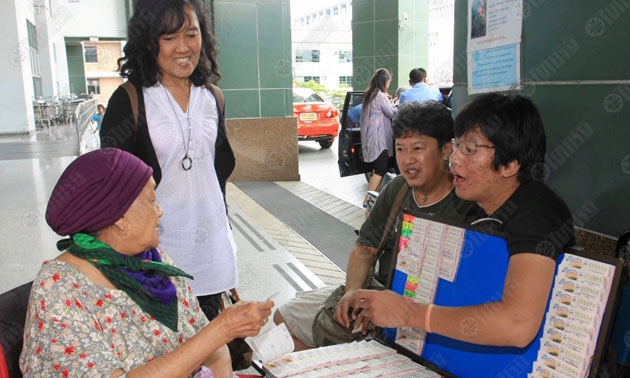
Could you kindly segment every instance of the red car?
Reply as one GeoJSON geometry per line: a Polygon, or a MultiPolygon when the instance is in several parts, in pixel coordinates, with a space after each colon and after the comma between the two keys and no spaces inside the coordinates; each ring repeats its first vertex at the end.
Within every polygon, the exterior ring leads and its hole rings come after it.
{"type": "Polygon", "coordinates": [[[298,125],[298,141],[317,141],[322,148],[326,149],[331,147],[335,138],[338,136],[339,124],[338,116],[339,112],[331,103],[327,102],[320,96],[309,88],[293,88],[293,113],[297,117],[298,125]]]}

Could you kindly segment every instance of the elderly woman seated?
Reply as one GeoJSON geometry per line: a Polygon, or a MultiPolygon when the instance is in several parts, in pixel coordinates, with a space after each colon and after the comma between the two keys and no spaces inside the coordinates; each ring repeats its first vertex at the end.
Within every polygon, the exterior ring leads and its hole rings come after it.
{"type": "Polygon", "coordinates": [[[157,227],[162,211],[156,199],[152,169],[135,156],[118,149],[106,148],[82,155],[67,167],[53,190],[46,213],[46,221],[56,233],[71,238],[58,242],[58,248],[65,251],[54,260],[45,262],[34,281],[26,320],[24,342],[20,365],[25,377],[78,376],[103,377],[232,377],[229,353],[225,344],[235,338],[256,335],[270,314],[274,302],[242,302],[228,308],[209,323],[184,278],[190,276],[174,266],[168,256],[156,249],[159,234],[157,227]]]}

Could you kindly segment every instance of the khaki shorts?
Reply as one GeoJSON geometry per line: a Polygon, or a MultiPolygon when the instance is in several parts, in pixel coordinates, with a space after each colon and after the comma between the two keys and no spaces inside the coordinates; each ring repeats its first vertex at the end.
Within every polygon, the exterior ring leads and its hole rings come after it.
{"type": "Polygon", "coordinates": [[[305,344],[312,347],[316,347],[313,338],[312,327],[316,312],[320,306],[338,286],[328,286],[308,291],[298,292],[295,297],[278,308],[278,310],[284,319],[286,325],[292,334],[305,344]]]}

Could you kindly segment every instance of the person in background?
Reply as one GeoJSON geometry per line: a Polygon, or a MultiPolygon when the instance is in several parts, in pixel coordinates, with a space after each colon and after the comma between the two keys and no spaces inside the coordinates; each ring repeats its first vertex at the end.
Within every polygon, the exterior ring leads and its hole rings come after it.
{"type": "MultiPolygon", "coordinates": [[[[412,215],[428,215],[450,220],[454,222],[470,222],[479,218],[483,213],[473,202],[462,200],[456,196],[451,175],[448,170],[448,159],[452,150],[451,141],[453,137],[453,120],[447,108],[443,105],[433,101],[422,103],[412,102],[401,105],[392,123],[393,134],[395,138],[396,160],[401,173],[383,188],[366,220],[361,227],[358,238],[350,254],[348,262],[344,297],[339,301],[335,313],[335,319],[346,328],[351,327],[351,320],[347,316],[349,309],[353,307],[354,292],[361,288],[376,257],[378,245],[385,231],[386,224],[398,193],[403,185],[409,185],[410,189],[407,193],[400,207],[397,211],[401,213],[403,208],[412,215]]],[[[316,311],[336,287],[326,287],[321,289],[297,293],[297,297],[280,306],[274,314],[274,322],[278,324],[285,322],[293,337],[297,350],[319,346],[314,339],[312,328],[316,311]]],[[[379,261],[379,268],[375,278],[384,286],[387,278],[395,266],[389,266],[396,246],[396,232],[391,231],[386,240],[385,251],[379,261]]]]}
{"type": "Polygon", "coordinates": [[[134,14],[130,20],[128,40],[119,63],[121,76],[128,79],[136,89],[139,114],[136,125],[129,96],[123,87],[118,88],[111,96],[101,129],[101,145],[118,147],[135,154],[152,167],[157,185],[156,194],[165,212],[160,224],[160,248],[167,250],[177,265],[196,278],[189,282],[209,320],[213,319],[220,310],[222,293],[237,286],[236,246],[228,222],[225,194],[226,182],[235,165],[234,155],[227,138],[221,90],[208,82],[220,78],[216,57],[216,46],[203,5],[199,0],[140,0],[135,3],[134,14]]]}
{"type": "MultiPolygon", "coordinates": [[[[391,120],[397,112],[389,100],[387,90],[391,82],[391,75],[387,69],[379,68],[373,75],[363,96],[361,119],[360,125],[363,161],[372,165],[372,175],[368,184],[368,191],[378,191],[384,175],[392,164],[390,162],[394,155],[393,146],[393,140],[391,128],[391,120]]],[[[362,206],[367,207],[368,199],[367,194],[362,206]]]]}
{"type": "Polygon", "coordinates": [[[429,100],[434,100],[439,102],[443,102],[443,96],[439,89],[439,88],[427,85],[427,73],[425,69],[421,68],[413,68],[409,74],[409,84],[413,87],[401,94],[399,103],[402,103],[410,101],[416,101],[421,102],[429,100]]]}
{"type": "Polygon", "coordinates": [[[405,86],[400,86],[396,91],[396,96],[393,100],[393,102],[394,106],[398,106],[400,103],[400,97],[402,93],[410,89],[409,87],[405,86]]]}
{"type": "Polygon", "coordinates": [[[96,114],[92,117],[92,121],[96,123],[97,127],[97,132],[100,132],[103,117],[105,112],[105,108],[102,104],[98,104],[97,107],[97,114],[96,114]]]}
{"type": "Polygon", "coordinates": [[[544,163],[546,141],[543,123],[536,107],[526,96],[491,93],[479,96],[467,104],[456,117],[454,146],[450,161],[457,196],[477,203],[505,236],[510,257],[502,297],[495,301],[477,305],[458,307],[436,306],[426,303],[413,303],[390,291],[357,290],[353,296],[354,315],[365,333],[369,323],[384,327],[408,326],[462,341],[480,345],[525,347],[534,339],[540,329],[552,284],[558,256],[576,243],[571,213],[564,202],[549,188],[536,178],[536,169],[544,163]],[[466,321],[476,332],[462,332],[461,326],[466,321]]]}
{"type": "Polygon", "coordinates": [[[363,106],[362,104],[357,104],[357,105],[351,108],[348,112],[348,116],[352,122],[356,124],[360,124],[361,115],[363,106]]]}
{"type": "Polygon", "coordinates": [[[56,259],[44,262],[32,286],[25,323],[23,349],[19,361],[24,377],[80,376],[117,377],[233,377],[230,356],[225,344],[234,338],[256,335],[271,313],[273,302],[240,302],[228,308],[211,322],[206,319],[185,277],[193,278],[174,265],[168,255],[157,249],[160,234],[158,226],[162,211],[156,196],[152,168],[133,155],[119,149],[103,148],[78,157],[66,168],[52,191],[46,211],[46,222],[58,235],[70,237],[56,243],[62,252],[56,259]]]}

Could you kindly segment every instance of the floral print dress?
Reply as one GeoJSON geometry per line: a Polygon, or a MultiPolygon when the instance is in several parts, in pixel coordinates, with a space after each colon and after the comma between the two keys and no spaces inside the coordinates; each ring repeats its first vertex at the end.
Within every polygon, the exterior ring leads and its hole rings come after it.
{"type": "MultiPolygon", "coordinates": [[[[20,359],[20,366],[25,378],[32,377],[108,377],[118,368],[127,372],[175,349],[202,329],[208,323],[191,289],[182,277],[171,277],[177,290],[178,310],[178,332],[173,331],[147,314],[123,291],[104,288],[89,281],[78,269],[64,262],[53,260],[44,262],[33,284],[26,319],[23,350],[20,359]]],[[[173,264],[171,260],[161,252],[163,262],[173,264]]]]}

